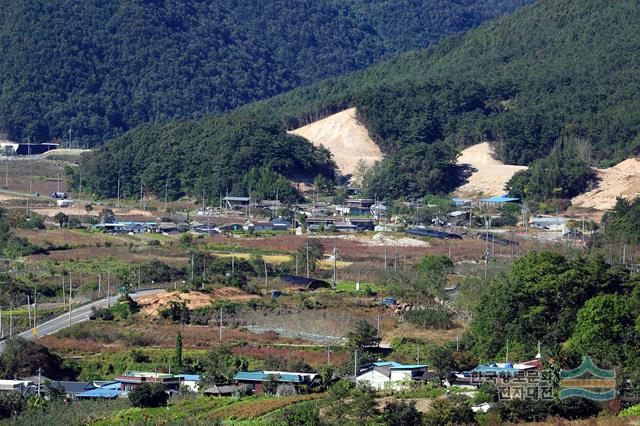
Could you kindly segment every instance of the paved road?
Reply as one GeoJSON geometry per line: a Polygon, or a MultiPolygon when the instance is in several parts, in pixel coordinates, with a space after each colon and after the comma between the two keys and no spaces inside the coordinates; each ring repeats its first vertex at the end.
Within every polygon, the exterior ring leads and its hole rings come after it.
{"type": "MultiPolygon", "coordinates": [[[[37,325],[37,337],[41,337],[52,334],[69,326],[69,324],[77,324],[89,320],[92,308],[106,307],[110,304],[112,305],[118,302],[119,294],[108,298],[104,298],[79,307],[71,311],[71,321],[70,321],[68,312],[45,322],[37,325]]],[[[155,294],[164,291],[164,289],[147,289],[129,293],[134,300],[143,296],[155,294]]],[[[34,337],[32,328],[17,335],[27,340],[33,340],[34,337]]],[[[0,353],[4,348],[4,341],[0,345],[0,353]]]]}

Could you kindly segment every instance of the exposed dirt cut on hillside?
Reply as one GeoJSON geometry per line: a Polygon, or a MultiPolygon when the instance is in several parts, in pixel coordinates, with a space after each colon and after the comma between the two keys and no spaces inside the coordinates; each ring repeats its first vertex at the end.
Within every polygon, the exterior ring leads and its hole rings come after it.
{"type": "Polygon", "coordinates": [[[593,189],[572,199],[572,204],[576,207],[588,209],[604,210],[608,210],[614,207],[617,198],[633,199],[640,196],[640,159],[628,159],[610,168],[604,169],[597,169],[599,180],[598,185],[593,189]]]}
{"type": "Polygon", "coordinates": [[[52,217],[61,212],[68,215],[81,216],[98,216],[102,210],[109,208],[111,209],[119,220],[134,220],[128,218],[133,218],[137,220],[147,220],[154,217],[153,212],[139,209],[127,209],[96,205],[93,205],[93,209],[89,212],[86,211],[82,202],[73,205],[69,207],[58,207],[54,205],[54,201],[51,201],[52,206],[44,208],[33,208],[32,210],[37,213],[45,216],[52,217]]]}
{"type": "Polygon", "coordinates": [[[351,108],[289,132],[289,133],[304,137],[310,141],[316,146],[325,146],[331,153],[342,175],[353,175],[360,160],[370,165],[383,158],[382,152],[370,137],[368,131],[356,118],[356,108],[351,108]]]}
{"type": "Polygon", "coordinates": [[[506,193],[505,185],[516,172],[527,169],[523,166],[506,165],[494,158],[494,154],[493,149],[489,143],[483,142],[463,150],[458,160],[458,165],[464,165],[470,168],[472,173],[468,178],[467,182],[456,191],[456,195],[464,197],[482,197],[499,196],[506,193]]]}
{"type": "Polygon", "coordinates": [[[206,293],[195,291],[185,293],[179,292],[164,292],[157,294],[142,297],[137,300],[141,307],[141,311],[148,316],[157,316],[160,312],[168,307],[171,302],[184,302],[189,309],[195,309],[208,306],[220,300],[244,302],[249,300],[258,298],[258,296],[247,294],[238,289],[229,287],[215,288],[211,293],[206,293]]]}

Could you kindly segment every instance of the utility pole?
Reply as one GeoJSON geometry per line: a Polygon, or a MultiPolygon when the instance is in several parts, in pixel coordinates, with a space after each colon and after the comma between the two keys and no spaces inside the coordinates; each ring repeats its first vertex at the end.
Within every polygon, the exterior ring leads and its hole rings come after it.
{"type": "Polygon", "coordinates": [[[28,312],[29,324],[31,324],[32,320],[31,314],[31,310],[30,299],[29,295],[27,295],[27,304],[28,312]]]}
{"type": "Polygon", "coordinates": [[[202,283],[202,288],[204,291],[205,286],[206,274],[206,256],[203,256],[203,267],[202,278],[203,282],[202,283]]]}
{"type": "Polygon", "coordinates": [[[57,192],[60,192],[60,162],[56,163],[57,175],[57,192]]]}
{"type": "Polygon", "coordinates": [[[219,342],[222,343],[223,325],[223,319],[222,315],[223,315],[222,307],[220,307],[220,312],[219,331],[219,342]]]}
{"type": "Polygon", "coordinates": [[[71,326],[71,320],[72,300],[72,281],[71,276],[70,274],[69,285],[69,305],[68,316],[69,326],[71,326]]]}
{"type": "Polygon", "coordinates": [[[327,364],[330,365],[331,365],[331,360],[330,358],[331,350],[329,346],[327,346],[327,364]]]}
{"type": "Polygon", "coordinates": [[[192,252],[191,263],[191,279],[192,283],[194,279],[194,266],[195,264],[194,255],[192,252]]]}
{"type": "Polygon", "coordinates": [[[307,239],[306,248],[306,277],[308,280],[309,276],[309,244],[307,239]]]}
{"type": "Polygon", "coordinates": [[[13,313],[12,315],[13,307],[13,303],[11,300],[10,304],[9,319],[9,337],[10,341],[12,339],[13,329],[13,313]]]}
{"type": "Polygon", "coordinates": [[[33,314],[33,337],[36,338],[37,336],[37,290],[34,290],[34,295],[33,314]]]}
{"type": "Polygon", "coordinates": [[[263,259],[265,275],[265,291],[268,292],[268,278],[267,265],[265,260],[263,259]]]}
{"type": "Polygon", "coordinates": [[[164,210],[166,213],[167,209],[168,189],[168,179],[166,179],[165,182],[165,187],[164,204],[164,210]]]}
{"type": "Polygon", "coordinates": [[[332,286],[334,291],[336,290],[337,286],[337,251],[335,246],[334,245],[333,252],[333,279],[332,286]]]}
{"type": "Polygon", "coordinates": [[[358,358],[357,349],[354,349],[354,381],[357,376],[358,372],[358,358]]]}
{"type": "Polygon", "coordinates": [[[384,271],[388,270],[387,269],[387,249],[385,245],[384,254],[384,271]]]}

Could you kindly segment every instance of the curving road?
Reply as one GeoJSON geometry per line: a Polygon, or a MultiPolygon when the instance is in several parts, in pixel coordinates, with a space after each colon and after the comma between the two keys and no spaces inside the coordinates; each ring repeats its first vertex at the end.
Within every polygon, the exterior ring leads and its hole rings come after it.
{"type": "MultiPolygon", "coordinates": [[[[69,326],[83,322],[88,321],[93,307],[100,308],[117,303],[120,295],[115,295],[108,298],[104,298],[73,309],[69,321],[69,313],[67,312],[43,323],[36,325],[37,337],[41,337],[52,334],[69,326]]],[[[128,293],[134,300],[143,296],[155,294],[163,291],[166,289],[147,289],[128,293]]],[[[16,335],[27,340],[34,340],[33,330],[29,329],[16,335]]],[[[0,342],[0,352],[4,351],[4,342],[0,342]]]]}

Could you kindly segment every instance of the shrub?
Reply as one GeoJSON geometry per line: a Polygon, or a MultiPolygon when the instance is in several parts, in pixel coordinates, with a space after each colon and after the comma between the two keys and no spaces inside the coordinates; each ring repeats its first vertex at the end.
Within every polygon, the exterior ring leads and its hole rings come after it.
{"type": "Polygon", "coordinates": [[[619,417],[633,417],[640,416],[640,404],[638,404],[629,407],[623,410],[619,413],[619,417]]]}
{"type": "Polygon", "coordinates": [[[19,393],[15,392],[4,392],[0,394],[0,418],[5,419],[14,417],[21,412],[24,408],[25,404],[25,400],[19,393]]]}
{"type": "Polygon", "coordinates": [[[384,408],[383,416],[384,423],[389,426],[418,426],[422,424],[422,414],[417,410],[415,401],[406,402],[402,400],[398,401],[392,401],[387,403],[384,408]]]}
{"type": "Polygon", "coordinates": [[[129,392],[129,399],[133,406],[138,407],[145,408],[158,407],[166,405],[168,399],[168,395],[165,391],[164,385],[159,383],[144,383],[129,392]]]}
{"type": "Polygon", "coordinates": [[[275,425],[300,426],[317,426],[321,424],[319,414],[319,410],[316,403],[301,403],[286,408],[272,417],[270,424],[275,425]]]}
{"type": "Polygon", "coordinates": [[[93,307],[91,311],[90,319],[94,320],[98,319],[106,321],[111,321],[115,319],[114,313],[109,309],[107,308],[97,308],[93,307]]]}
{"type": "Polygon", "coordinates": [[[458,424],[472,424],[474,421],[474,413],[468,405],[464,404],[460,404],[444,399],[438,399],[433,402],[431,409],[424,415],[424,424],[427,426],[436,426],[458,424]]]}
{"type": "Polygon", "coordinates": [[[450,329],[456,327],[448,312],[438,309],[423,309],[419,310],[407,311],[404,315],[405,320],[413,324],[429,329],[450,329]]]}

